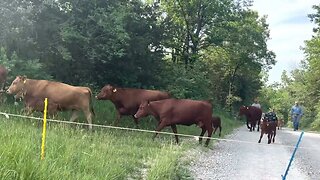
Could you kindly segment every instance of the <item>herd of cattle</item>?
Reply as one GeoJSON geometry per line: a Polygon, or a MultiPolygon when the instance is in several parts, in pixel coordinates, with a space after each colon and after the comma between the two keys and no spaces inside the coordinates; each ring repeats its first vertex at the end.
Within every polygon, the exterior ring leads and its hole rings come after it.
{"type": "MultiPolygon", "coordinates": [[[[169,93],[156,90],[151,90],[114,87],[110,85],[106,85],[96,97],[97,100],[111,100],[116,107],[117,113],[116,124],[123,115],[132,116],[136,124],[140,118],[149,115],[153,115],[158,121],[158,126],[155,131],[161,131],[165,126],[170,126],[175,134],[177,133],[177,129],[176,125],[190,125],[195,124],[199,126],[202,130],[200,137],[201,137],[207,132],[209,138],[219,128],[221,136],[221,121],[219,117],[212,116],[212,104],[208,101],[202,101],[186,99],[172,99],[169,93]]],[[[15,98],[23,98],[27,111],[43,111],[44,103],[44,99],[48,97],[48,113],[54,114],[59,111],[64,111],[69,110],[73,112],[69,121],[75,121],[78,117],[80,110],[84,113],[91,130],[92,128],[92,120],[95,115],[92,100],[92,92],[89,87],[72,86],[64,83],[45,80],[41,80],[29,79],[24,76],[17,76],[6,91],[7,94],[14,95],[15,98]]],[[[210,139],[207,138],[206,145],[209,144],[210,139]]],[[[176,142],[178,143],[178,136],[176,135],[176,142]]],[[[200,143],[203,139],[199,138],[200,143]]]]}
{"type": "Polygon", "coordinates": [[[260,139],[259,137],[258,143],[260,143],[262,138],[264,134],[267,134],[268,138],[268,143],[269,145],[272,141],[274,144],[275,140],[276,132],[278,126],[278,131],[283,125],[283,120],[281,119],[277,119],[277,117],[275,121],[269,121],[269,119],[264,116],[261,109],[257,107],[253,106],[241,106],[239,112],[240,117],[242,115],[246,116],[247,120],[247,126],[250,131],[254,131],[256,126],[257,125],[258,125],[257,130],[258,132],[260,127],[261,128],[260,139]]]}
{"type": "MultiPolygon", "coordinates": [[[[114,87],[111,85],[105,85],[100,92],[95,98],[98,100],[109,100],[114,104],[117,111],[116,124],[123,115],[132,116],[137,125],[140,118],[150,115],[154,116],[158,120],[157,132],[161,131],[164,127],[170,126],[173,132],[177,135],[177,129],[176,125],[190,125],[195,124],[202,129],[199,140],[201,144],[203,135],[207,132],[208,138],[205,144],[208,145],[212,135],[219,127],[219,137],[221,134],[221,119],[217,116],[213,116],[213,107],[210,101],[206,101],[185,99],[176,99],[171,97],[169,93],[163,91],[114,87]]],[[[41,80],[29,79],[25,76],[17,76],[6,91],[7,94],[14,95],[15,98],[23,98],[26,108],[29,112],[38,111],[43,111],[44,103],[44,98],[48,98],[48,113],[54,114],[60,111],[64,111],[69,110],[73,112],[69,121],[75,121],[78,117],[80,111],[83,112],[89,125],[89,129],[92,129],[92,121],[95,114],[92,101],[93,94],[90,88],[78,86],[72,86],[64,83],[45,80],[41,80]]],[[[254,130],[257,123],[259,132],[260,121],[262,112],[259,108],[251,106],[242,106],[239,111],[239,115],[245,115],[247,118],[247,125],[250,131],[254,130]]],[[[268,133],[268,139],[273,137],[273,141],[276,134],[275,126],[263,122],[261,125],[261,134],[260,141],[263,133],[268,133]]],[[[176,141],[178,143],[178,136],[175,135],[176,141]]],[[[0,81],[3,76],[1,76],[1,67],[0,70],[0,81]]],[[[156,133],[154,138],[158,135],[156,133]]]]}

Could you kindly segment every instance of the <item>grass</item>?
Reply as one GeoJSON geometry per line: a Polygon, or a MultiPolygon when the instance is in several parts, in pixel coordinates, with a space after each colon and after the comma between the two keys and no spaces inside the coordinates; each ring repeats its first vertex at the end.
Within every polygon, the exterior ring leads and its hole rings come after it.
{"type": "MultiPolygon", "coordinates": [[[[11,117],[7,120],[4,116],[0,116],[0,179],[101,179],[193,179],[186,168],[186,164],[180,160],[189,149],[199,146],[195,139],[185,138],[180,138],[182,142],[178,145],[175,144],[174,137],[166,135],[162,135],[153,142],[152,137],[154,134],[111,129],[104,129],[96,128],[93,132],[89,132],[84,128],[67,125],[52,123],[48,123],[45,160],[40,161],[41,129],[36,120],[11,117]]],[[[99,101],[95,103],[96,118],[94,124],[112,125],[115,117],[115,110],[112,104],[106,101],[99,101]]],[[[223,122],[223,135],[227,134],[234,128],[239,126],[239,122],[229,119],[226,114],[220,113],[223,122]]],[[[139,125],[139,129],[147,129],[154,130],[157,121],[152,118],[143,118],[139,125]]],[[[195,126],[178,126],[178,132],[186,134],[199,135],[201,130],[195,126]]],[[[20,113],[21,106],[1,105],[0,112],[16,113],[20,113]]],[[[119,126],[136,128],[132,119],[127,117],[121,119],[119,126]]],[[[62,113],[56,118],[61,119],[68,119],[71,113],[62,113]]],[[[85,122],[83,117],[78,121],[85,122]]],[[[172,131],[168,127],[165,131],[172,131]]],[[[213,143],[211,140],[211,147],[213,143]]]]}

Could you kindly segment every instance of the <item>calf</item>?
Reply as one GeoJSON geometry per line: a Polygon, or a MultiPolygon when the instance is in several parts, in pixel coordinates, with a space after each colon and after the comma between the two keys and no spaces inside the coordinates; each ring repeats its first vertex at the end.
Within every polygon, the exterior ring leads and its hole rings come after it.
{"type": "Polygon", "coordinates": [[[218,127],[219,129],[219,138],[221,135],[221,129],[222,131],[221,122],[221,118],[218,116],[212,116],[212,123],[214,130],[213,134],[215,134],[216,131],[218,127]]]}
{"type": "MultiPolygon", "coordinates": [[[[110,85],[105,85],[102,89],[100,93],[96,96],[96,99],[101,100],[111,100],[117,110],[117,115],[116,119],[115,124],[118,124],[120,119],[122,115],[129,115],[133,116],[137,111],[139,107],[140,104],[144,101],[153,101],[165,99],[171,98],[170,97],[169,93],[155,90],[134,89],[132,88],[117,88],[110,85]]],[[[134,116],[134,120],[137,125],[138,121],[134,116]]]]}
{"type": "MultiPolygon", "coordinates": [[[[212,134],[213,130],[212,123],[212,106],[209,102],[205,101],[200,101],[184,99],[164,99],[166,100],[152,101],[154,102],[145,101],[140,105],[138,110],[134,116],[137,119],[145,116],[152,115],[159,121],[158,125],[156,129],[157,133],[155,134],[153,138],[157,137],[158,132],[162,130],[165,126],[171,126],[173,133],[177,134],[177,129],[176,125],[185,125],[189,126],[195,124],[199,126],[202,130],[199,140],[200,144],[202,142],[202,138],[206,131],[208,131],[208,137],[210,138],[212,134]]],[[[210,140],[211,139],[207,139],[205,144],[208,145],[210,140]]],[[[177,135],[175,135],[176,142],[179,142],[177,135]]]]}
{"type": "MultiPolygon", "coordinates": [[[[25,108],[27,112],[27,115],[29,115],[35,111],[42,112],[44,111],[44,99],[28,95],[27,95],[21,91],[14,96],[17,99],[21,98],[23,99],[25,104],[25,108]]],[[[58,104],[49,100],[48,101],[47,110],[48,114],[54,115],[61,109],[58,104]]]]}
{"type": "Polygon", "coordinates": [[[284,124],[283,120],[282,119],[278,119],[278,124],[277,122],[278,131],[280,128],[281,130],[284,124]]]}
{"type": "Polygon", "coordinates": [[[259,143],[261,143],[261,140],[263,136],[263,134],[268,134],[268,144],[270,144],[272,139],[273,144],[275,141],[276,131],[277,121],[268,121],[265,119],[264,119],[261,124],[261,131],[260,138],[258,142],[259,143]]]}

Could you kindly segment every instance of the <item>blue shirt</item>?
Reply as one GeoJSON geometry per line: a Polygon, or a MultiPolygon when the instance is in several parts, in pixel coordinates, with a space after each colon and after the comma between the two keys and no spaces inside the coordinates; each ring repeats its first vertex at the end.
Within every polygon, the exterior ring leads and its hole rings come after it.
{"type": "Polygon", "coordinates": [[[295,114],[299,115],[302,115],[303,114],[302,109],[300,106],[294,105],[293,107],[292,105],[291,111],[291,115],[295,114]]]}

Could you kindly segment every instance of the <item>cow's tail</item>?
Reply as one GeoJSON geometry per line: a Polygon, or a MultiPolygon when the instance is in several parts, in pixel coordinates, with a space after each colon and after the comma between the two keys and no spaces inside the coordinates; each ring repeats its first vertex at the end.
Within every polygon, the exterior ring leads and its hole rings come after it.
{"type": "Polygon", "coordinates": [[[90,110],[93,115],[94,117],[95,115],[95,114],[93,106],[93,97],[92,99],[93,95],[92,92],[90,88],[87,88],[90,94],[89,93],[90,103],[89,107],[90,105],[90,110]]]}

